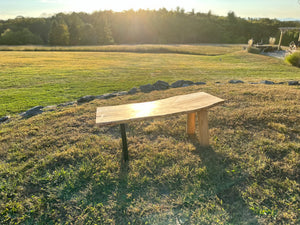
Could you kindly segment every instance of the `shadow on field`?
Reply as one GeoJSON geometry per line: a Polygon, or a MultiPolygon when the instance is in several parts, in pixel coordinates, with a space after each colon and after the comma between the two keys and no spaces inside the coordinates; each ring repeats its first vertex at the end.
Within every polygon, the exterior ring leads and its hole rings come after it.
{"type": "MultiPolygon", "coordinates": [[[[111,199],[107,198],[104,202],[114,201],[112,210],[113,220],[118,224],[125,224],[129,223],[138,224],[143,224],[148,220],[158,224],[187,224],[192,223],[188,217],[181,217],[181,222],[178,223],[177,214],[184,208],[191,213],[196,209],[188,207],[190,206],[179,205],[179,208],[174,208],[164,215],[153,212],[149,214],[144,212],[151,209],[142,208],[143,204],[150,206],[145,203],[140,204],[136,202],[137,198],[152,202],[155,206],[155,200],[150,200],[149,192],[155,193],[156,196],[167,196],[176,189],[181,190],[186,184],[173,183],[174,187],[171,187],[164,183],[158,184],[151,182],[146,182],[142,184],[137,183],[129,178],[130,170],[130,161],[126,163],[120,162],[121,167],[117,181],[114,187],[106,188],[110,193],[111,199]]],[[[193,153],[202,159],[200,167],[206,166],[207,172],[207,179],[205,179],[205,185],[209,190],[209,196],[205,196],[205,199],[216,196],[222,201],[222,205],[229,217],[226,223],[239,224],[260,224],[255,216],[243,199],[238,187],[242,186],[246,176],[232,176],[227,170],[234,162],[220,154],[215,152],[213,148],[204,148],[200,146],[196,140],[191,140],[196,149],[193,153]]]]}
{"type": "Polygon", "coordinates": [[[204,166],[206,166],[208,174],[208,184],[207,184],[214,193],[222,201],[222,205],[230,217],[228,222],[235,224],[259,224],[253,213],[246,204],[243,199],[239,190],[239,186],[242,186],[242,184],[246,178],[245,175],[235,176],[231,176],[227,168],[234,163],[232,160],[225,157],[222,154],[216,153],[212,147],[205,148],[200,146],[197,139],[193,138],[192,140],[193,144],[196,148],[195,154],[199,156],[204,166]]]}
{"type": "MultiPolygon", "coordinates": [[[[131,163],[135,164],[133,156],[126,164],[121,159],[119,174],[113,179],[108,179],[99,185],[94,186],[88,197],[87,202],[94,205],[101,203],[105,206],[109,206],[103,212],[102,216],[111,219],[117,224],[143,224],[147,221],[156,224],[194,224],[190,217],[197,209],[197,207],[206,207],[206,201],[217,198],[222,202],[220,207],[223,208],[228,216],[225,223],[234,224],[258,224],[258,220],[243,200],[239,189],[243,184],[247,176],[242,171],[237,174],[233,174],[227,169],[238,163],[217,152],[212,147],[206,148],[201,147],[196,139],[192,139],[188,141],[195,146],[195,150],[191,153],[201,159],[201,163],[195,166],[198,168],[206,168],[207,174],[200,183],[205,184],[198,190],[193,190],[197,193],[203,194],[201,205],[193,204],[196,199],[192,199],[190,203],[184,201],[176,204],[176,197],[185,196],[184,192],[187,187],[196,188],[193,180],[180,181],[180,180],[173,181],[169,176],[157,183],[155,182],[155,178],[162,175],[162,170],[172,165],[175,162],[169,162],[162,167],[158,167],[150,172],[141,169],[138,171],[133,170],[131,163]],[[164,209],[158,210],[157,207],[163,207],[163,201],[168,201],[168,206],[164,209]],[[143,181],[144,177],[151,179],[143,181]],[[136,179],[134,177],[137,172],[136,179]]],[[[198,215],[204,217],[210,215],[209,209],[206,215],[198,215]]],[[[158,164],[154,159],[151,165],[158,164]]],[[[217,215],[212,212],[212,218],[217,215]]],[[[216,213],[221,212],[217,208],[216,213]]],[[[153,153],[154,157],[158,153],[153,153]]],[[[211,223],[216,220],[211,219],[211,223]]]]}

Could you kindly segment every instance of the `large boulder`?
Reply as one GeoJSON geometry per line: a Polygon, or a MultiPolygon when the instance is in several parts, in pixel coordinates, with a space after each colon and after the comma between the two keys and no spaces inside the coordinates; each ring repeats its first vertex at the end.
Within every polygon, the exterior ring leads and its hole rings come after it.
{"type": "Polygon", "coordinates": [[[118,96],[121,96],[128,95],[128,92],[126,91],[122,91],[114,93],[118,96]]]}
{"type": "Polygon", "coordinates": [[[0,123],[2,123],[8,121],[10,118],[10,116],[5,116],[1,118],[0,119],[0,123]]]}
{"type": "Polygon", "coordinates": [[[262,84],[264,84],[271,85],[276,84],[272,81],[265,80],[263,81],[259,82],[262,84]]]}
{"type": "Polygon", "coordinates": [[[169,89],[170,86],[167,82],[159,80],[157,82],[153,84],[154,89],[157,90],[164,90],[169,89]]]}
{"type": "Polygon", "coordinates": [[[76,104],[76,101],[71,101],[73,102],[60,103],[62,104],[57,105],[57,107],[65,107],[70,106],[76,104]]]}
{"type": "Polygon", "coordinates": [[[155,90],[154,86],[150,84],[146,84],[148,85],[142,85],[140,86],[140,90],[145,93],[148,93],[154,90],[155,90]]]}
{"type": "Polygon", "coordinates": [[[49,105],[51,106],[47,106],[43,108],[43,112],[51,112],[56,110],[57,108],[57,106],[55,105],[49,105]]]}
{"type": "Polygon", "coordinates": [[[21,113],[20,116],[24,117],[22,118],[27,118],[43,113],[42,109],[45,107],[42,106],[36,106],[30,109],[25,112],[21,113]]]}
{"type": "Polygon", "coordinates": [[[230,84],[234,84],[245,83],[241,80],[230,80],[229,82],[230,84]]]}
{"type": "Polygon", "coordinates": [[[297,81],[290,81],[289,80],[288,85],[300,85],[300,83],[297,81]]]}
{"type": "Polygon", "coordinates": [[[135,87],[128,91],[128,94],[132,95],[137,93],[138,89],[135,87]]]}
{"type": "Polygon", "coordinates": [[[80,104],[92,101],[93,100],[97,97],[92,95],[86,95],[88,96],[84,96],[78,99],[77,102],[79,104],[80,104]]]}
{"type": "Polygon", "coordinates": [[[98,99],[107,99],[112,98],[117,96],[117,93],[106,93],[108,94],[105,94],[101,95],[95,97],[98,99]]]}
{"type": "Polygon", "coordinates": [[[173,88],[186,87],[194,84],[194,82],[192,81],[183,80],[179,80],[171,84],[172,89],[173,88]]]}

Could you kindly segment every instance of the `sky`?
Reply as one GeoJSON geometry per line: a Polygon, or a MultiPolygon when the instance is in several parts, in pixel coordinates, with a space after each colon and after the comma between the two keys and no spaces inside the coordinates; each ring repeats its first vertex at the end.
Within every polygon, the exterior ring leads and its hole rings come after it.
{"type": "Polygon", "coordinates": [[[238,17],[247,18],[270,18],[285,19],[287,18],[300,19],[300,0],[182,0],[104,0],[106,1],[100,0],[0,0],[0,19],[5,19],[16,18],[17,16],[32,17],[48,17],[60,12],[68,13],[73,12],[86,12],[90,13],[99,10],[105,10],[122,11],[132,9],[136,10],[141,9],[154,9],[165,8],[169,10],[175,9],[178,6],[188,12],[194,9],[195,12],[207,13],[209,11],[216,15],[227,15],[228,11],[233,11],[238,17]]]}

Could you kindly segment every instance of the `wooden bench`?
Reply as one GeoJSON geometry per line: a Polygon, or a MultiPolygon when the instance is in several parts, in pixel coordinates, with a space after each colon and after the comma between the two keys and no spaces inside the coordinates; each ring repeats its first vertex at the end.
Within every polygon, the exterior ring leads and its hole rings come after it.
{"type": "Polygon", "coordinates": [[[186,130],[188,135],[195,135],[196,125],[196,113],[198,118],[199,140],[200,145],[205,146],[209,145],[208,113],[207,109],[224,102],[224,100],[203,92],[194,93],[185,95],[181,95],[159,100],[148,102],[137,103],[103,107],[98,107],[96,115],[96,124],[101,125],[113,125],[120,124],[123,149],[123,159],[128,162],[128,151],[125,124],[126,122],[155,118],[173,115],[187,114],[187,128],[186,130]]]}

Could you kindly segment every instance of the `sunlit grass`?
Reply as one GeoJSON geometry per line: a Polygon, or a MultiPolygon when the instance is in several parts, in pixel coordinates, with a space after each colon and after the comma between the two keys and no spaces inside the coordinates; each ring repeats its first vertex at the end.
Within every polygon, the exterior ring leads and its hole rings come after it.
{"type": "Polygon", "coordinates": [[[102,52],[125,52],[148,53],[174,53],[183,54],[206,55],[220,55],[240,50],[244,46],[240,45],[232,45],[224,44],[208,45],[204,44],[198,45],[182,45],[178,44],[172,45],[148,45],[145,44],[141,45],[116,45],[94,46],[55,46],[57,47],[49,46],[0,46],[0,51],[71,51],[102,52]]]}
{"type": "Polygon", "coordinates": [[[297,51],[292,54],[286,57],[286,62],[294,66],[299,67],[300,67],[300,52],[298,51],[297,51]]]}
{"type": "MultiPolygon", "coordinates": [[[[174,46],[182,51],[201,51],[203,55],[183,54],[166,54],[114,52],[62,52],[6,51],[0,52],[0,116],[17,113],[38,105],[46,106],[75,100],[85,95],[98,95],[110,92],[129,90],[133,87],[149,83],[154,83],[158,80],[163,80],[171,83],[177,80],[184,79],[195,81],[213,82],[227,82],[231,79],[241,79],[245,81],[254,82],[267,79],[271,79],[278,82],[296,79],[300,77],[299,69],[285,64],[283,61],[265,56],[248,54],[239,46],[192,46],[174,46]]],[[[110,46],[106,48],[121,48],[118,46],[110,46]]],[[[127,46],[127,48],[139,48],[136,46],[127,46]]],[[[142,47],[149,48],[154,46],[142,47]]]]}
{"type": "MultiPolygon", "coordinates": [[[[14,114],[11,121],[0,125],[0,224],[299,224],[300,108],[300,91],[299,86],[251,84],[246,82],[257,82],[268,79],[276,82],[300,79],[299,69],[291,66],[280,60],[260,55],[249,54],[239,48],[206,47],[197,50],[199,54],[167,54],[99,52],[0,51],[0,116],[22,111],[36,105],[48,105],[73,100],[84,95],[93,95],[122,90],[128,90],[134,86],[164,80],[170,83],[182,79],[208,82],[204,85],[116,97],[108,100],[95,100],[85,104],[59,108],[28,119],[21,119],[14,114]],[[185,133],[186,115],[128,123],[127,130],[130,160],[128,165],[121,163],[121,144],[118,126],[99,127],[95,125],[96,107],[129,103],[150,101],[199,91],[203,91],[226,100],[225,104],[209,109],[210,141],[211,145],[208,149],[200,147],[197,140],[188,138],[185,133]],[[228,84],[229,79],[242,79],[246,84],[228,84]]],[[[181,48],[181,53],[187,48],[198,48],[193,46],[186,46],[181,48]]]]}

